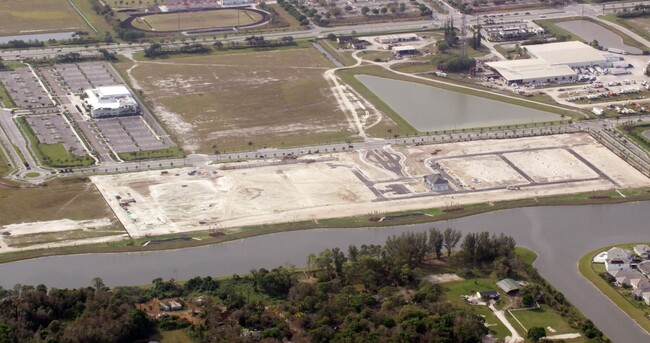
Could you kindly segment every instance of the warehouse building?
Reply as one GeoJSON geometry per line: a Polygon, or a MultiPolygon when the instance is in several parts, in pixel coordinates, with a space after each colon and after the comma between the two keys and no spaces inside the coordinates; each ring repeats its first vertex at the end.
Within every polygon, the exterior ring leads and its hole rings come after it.
{"type": "Polygon", "coordinates": [[[509,83],[571,83],[577,81],[577,73],[571,68],[593,66],[607,66],[610,62],[597,50],[581,42],[571,41],[527,46],[524,48],[532,59],[491,62],[485,64],[493,69],[509,83]]]}
{"type": "Polygon", "coordinates": [[[552,65],[567,65],[572,68],[577,67],[583,67],[599,65],[604,66],[607,60],[600,51],[588,45],[578,41],[563,42],[525,46],[528,55],[532,58],[544,61],[552,65]]]}
{"type": "Polygon", "coordinates": [[[86,105],[89,109],[90,113],[93,118],[100,118],[138,114],[140,111],[139,105],[130,92],[125,86],[121,85],[100,87],[93,89],[85,90],[86,97],[85,102],[86,105]]]}
{"type": "Polygon", "coordinates": [[[577,73],[566,65],[551,65],[544,61],[532,59],[525,59],[523,60],[502,61],[486,63],[488,66],[496,70],[498,74],[502,77],[509,83],[548,83],[555,82],[569,83],[577,81],[577,73]]]}

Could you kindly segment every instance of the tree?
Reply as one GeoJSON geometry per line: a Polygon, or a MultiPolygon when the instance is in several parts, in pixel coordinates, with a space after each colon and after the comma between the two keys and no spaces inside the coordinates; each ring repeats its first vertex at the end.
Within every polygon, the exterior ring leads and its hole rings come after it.
{"type": "Polygon", "coordinates": [[[403,2],[399,4],[399,11],[401,12],[405,12],[406,8],[405,2],[404,4],[403,2]]]}
{"type": "Polygon", "coordinates": [[[372,11],[372,13],[376,15],[379,14],[379,9],[375,8],[373,8],[372,11]]]}
{"type": "Polygon", "coordinates": [[[102,278],[98,277],[96,277],[92,279],[92,286],[95,290],[95,292],[98,292],[102,290],[105,286],[104,282],[103,282],[102,278]]]}
{"type": "Polygon", "coordinates": [[[362,16],[363,14],[364,16],[368,14],[369,11],[370,13],[370,10],[368,6],[363,6],[361,9],[362,16]]]}
{"type": "Polygon", "coordinates": [[[449,228],[447,228],[444,233],[444,235],[443,244],[447,252],[447,256],[450,257],[456,246],[460,240],[462,236],[462,235],[460,231],[449,228]]]}
{"type": "Polygon", "coordinates": [[[546,337],[546,333],[544,328],[542,327],[533,327],[528,330],[527,334],[527,338],[532,342],[539,342],[542,338],[546,337]]]}
{"type": "Polygon", "coordinates": [[[429,229],[429,252],[434,253],[437,259],[440,259],[442,255],[442,251],[444,238],[444,234],[437,229],[437,228],[433,227],[429,229]]]}
{"type": "Polygon", "coordinates": [[[386,7],[382,7],[380,11],[382,14],[386,14],[388,11],[388,9],[386,7]]]}
{"type": "Polygon", "coordinates": [[[442,40],[436,42],[436,47],[438,50],[438,51],[443,53],[449,49],[449,45],[446,41],[442,40]]]}

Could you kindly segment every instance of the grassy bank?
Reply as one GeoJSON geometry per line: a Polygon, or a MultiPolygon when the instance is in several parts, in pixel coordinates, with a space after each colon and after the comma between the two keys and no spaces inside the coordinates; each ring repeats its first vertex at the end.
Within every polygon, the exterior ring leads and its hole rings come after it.
{"type": "MultiPolygon", "coordinates": [[[[339,228],[390,227],[447,220],[490,212],[524,207],[541,206],[616,204],[620,203],[650,200],[650,188],[622,190],[624,197],[614,191],[608,192],[586,193],[517,200],[469,205],[447,213],[443,208],[436,208],[417,211],[410,211],[381,214],[389,219],[379,222],[370,221],[370,217],[375,217],[380,215],[372,215],[312,221],[308,221],[280,224],[245,227],[234,233],[222,236],[212,237],[206,232],[198,232],[183,234],[178,234],[108,243],[56,248],[9,253],[0,255],[0,263],[3,263],[46,256],[88,253],[107,253],[136,252],[175,249],[207,245],[274,233],[321,228],[333,229],[339,228]],[[153,239],[161,241],[157,244],[150,244],[146,246],[141,245],[153,239]],[[189,240],[173,239],[182,237],[193,237],[189,240]]],[[[16,222],[20,219],[16,218],[8,222],[16,222]]],[[[535,256],[529,256],[532,261],[535,256]]]]}
{"type": "Polygon", "coordinates": [[[168,157],[175,158],[181,158],[185,156],[181,148],[177,147],[171,147],[169,148],[155,150],[139,151],[135,152],[121,153],[118,154],[121,159],[125,161],[129,161],[151,159],[155,159],[168,157]]]}
{"type": "Polygon", "coordinates": [[[650,332],[650,319],[648,319],[648,313],[647,309],[643,309],[633,303],[631,299],[620,293],[598,274],[592,263],[593,257],[600,252],[605,251],[615,246],[629,248],[639,243],[631,243],[623,245],[614,245],[597,249],[586,254],[579,260],[578,267],[580,273],[630,317],[641,327],[648,332],[650,332]]]}
{"type": "Polygon", "coordinates": [[[645,39],[650,40],[650,32],[643,27],[637,24],[638,21],[650,21],[650,18],[646,17],[630,18],[621,18],[613,14],[609,14],[605,15],[599,16],[599,18],[615,23],[624,27],[632,31],[645,39]]]}

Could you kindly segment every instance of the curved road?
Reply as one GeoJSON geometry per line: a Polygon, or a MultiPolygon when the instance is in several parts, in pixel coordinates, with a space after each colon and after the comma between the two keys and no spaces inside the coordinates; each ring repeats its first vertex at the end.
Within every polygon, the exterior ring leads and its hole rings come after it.
{"type": "Polygon", "coordinates": [[[304,265],[308,254],[337,246],[345,249],[350,244],[382,244],[388,236],[406,231],[422,231],[433,225],[440,228],[453,227],[465,232],[483,230],[511,235],[522,245],[537,251],[539,258],[534,264],[545,278],[561,292],[615,342],[649,342],[650,336],[580,275],[577,269],[577,261],[589,251],[612,244],[648,240],[647,224],[650,220],[649,202],[616,205],[547,207],[516,209],[473,216],[445,222],[391,228],[306,230],[273,234],[227,243],[187,249],[139,253],[75,255],[48,257],[0,265],[0,285],[11,288],[15,283],[34,284],[43,283],[50,287],[84,287],[90,284],[92,277],[99,276],[109,285],[132,284],[147,284],[156,277],[187,279],[197,275],[228,275],[246,273],[252,268],[272,268],[279,265],[304,265]]]}

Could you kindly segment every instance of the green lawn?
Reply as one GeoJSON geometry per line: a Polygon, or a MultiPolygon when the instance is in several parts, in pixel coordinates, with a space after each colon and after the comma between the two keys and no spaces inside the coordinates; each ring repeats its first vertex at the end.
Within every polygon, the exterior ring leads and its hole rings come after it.
{"type": "Polygon", "coordinates": [[[2,177],[7,175],[14,169],[9,165],[11,164],[9,159],[7,155],[6,157],[4,153],[1,149],[0,152],[0,177],[2,177]]]}
{"type": "Polygon", "coordinates": [[[8,108],[15,107],[15,103],[14,103],[12,98],[11,98],[6,90],[5,86],[1,83],[0,84],[0,97],[2,101],[2,105],[6,108],[8,108]]]}
{"type": "Polygon", "coordinates": [[[460,301],[465,302],[466,301],[460,297],[464,295],[474,295],[477,291],[497,290],[496,282],[496,278],[475,278],[471,279],[467,279],[462,281],[457,281],[440,284],[449,299],[454,303],[454,299],[460,299],[460,301]]]}
{"type": "Polygon", "coordinates": [[[334,57],[342,64],[345,66],[351,66],[355,64],[356,60],[352,56],[352,52],[348,51],[343,51],[337,50],[338,44],[337,42],[326,39],[321,39],[317,41],[317,42],[334,57]]]}
{"type": "Polygon", "coordinates": [[[120,153],[119,156],[122,160],[128,161],[148,159],[153,159],[167,157],[176,157],[180,158],[184,156],[182,150],[178,147],[171,147],[166,149],[154,150],[142,151],[126,153],[120,153]]]}
{"type": "Polygon", "coordinates": [[[640,326],[645,330],[650,332],[650,320],[648,316],[650,314],[650,310],[643,302],[635,301],[631,298],[620,293],[611,285],[598,274],[598,271],[603,269],[600,265],[591,263],[595,255],[612,247],[616,246],[629,249],[637,244],[643,244],[641,243],[632,243],[620,245],[614,245],[597,249],[586,254],[579,260],[578,267],[580,273],[629,316],[640,326]]]}
{"type": "MultiPolygon", "coordinates": [[[[542,304],[539,309],[515,311],[511,311],[511,313],[525,328],[527,330],[533,327],[542,327],[546,329],[546,334],[549,335],[571,333],[576,333],[580,331],[570,327],[561,315],[551,309],[548,305],[542,304]],[[549,327],[553,328],[556,332],[552,332],[547,329],[549,327]]],[[[521,325],[515,320],[511,320],[511,324],[519,331],[521,325]]]]}
{"type": "Polygon", "coordinates": [[[187,329],[178,329],[180,330],[164,331],[161,334],[161,343],[189,343],[194,342],[187,335],[187,329]]]}

